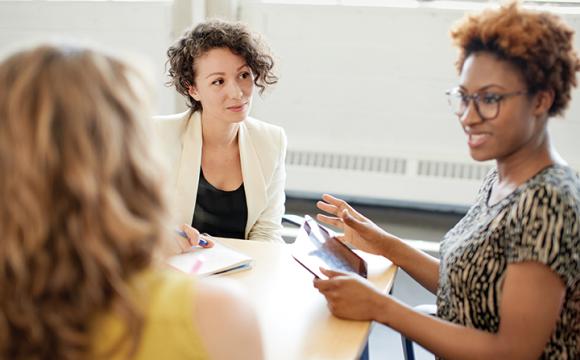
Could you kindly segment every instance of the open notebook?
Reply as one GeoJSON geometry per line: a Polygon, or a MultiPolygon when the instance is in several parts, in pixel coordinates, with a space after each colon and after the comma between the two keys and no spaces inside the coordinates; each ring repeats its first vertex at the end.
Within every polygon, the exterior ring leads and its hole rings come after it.
{"type": "Polygon", "coordinates": [[[183,272],[190,274],[196,274],[201,276],[205,276],[249,269],[252,261],[252,258],[236,250],[234,250],[222,244],[217,240],[212,248],[195,248],[187,252],[170,258],[168,262],[171,266],[183,272]]]}

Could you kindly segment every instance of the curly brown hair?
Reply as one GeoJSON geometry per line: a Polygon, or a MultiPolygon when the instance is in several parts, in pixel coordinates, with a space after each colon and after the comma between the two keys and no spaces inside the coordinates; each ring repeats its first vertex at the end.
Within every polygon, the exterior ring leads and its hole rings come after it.
{"type": "Polygon", "coordinates": [[[512,2],[497,9],[488,9],[478,14],[465,17],[451,30],[451,36],[455,45],[461,50],[456,64],[458,72],[461,72],[464,62],[471,54],[484,51],[493,54],[499,59],[508,61],[518,68],[526,82],[528,92],[531,96],[542,90],[553,90],[555,96],[554,101],[548,112],[550,116],[561,115],[568,105],[571,98],[571,88],[577,86],[576,72],[580,70],[580,61],[576,52],[573,48],[573,39],[574,31],[555,14],[524,9],[516,2],[512,2]]]}
{"type": "Polygon", "coordinates": [[[258,34],[253,33],[242,23],[214,19],[202,23],[186,31],[167,51],[170,81],[166,82],[168,86],[175,86],[176,90],[186,98],[188,107],[194,112],[202,109],[201,103],[192,98],[188,91],[191,85],[195,85],[196,71],[195,66],[198,59],[211,49],[218,48],[227,48],[244,59],[254,74],[254,83],[260,90],[261,95],[267,86],[275,84],[279,79],[273,72],[274,60],[268,47],[258,34]]]}
{"type": "Polygon", "coordinates": [[[124,62],[103,53],[72,45],[45,45],[16,53],[0,63],[0,200],[0,324],[0,359],[81,359],[91,356],[91,319],[102,311],[112,311],[124,321],[126,332],[115,348],[131,344],[134,351],[145,321],[138,302],[131,294],[128,278],[152,265],[154,253],[166,238],[167,209],[164,178],[159,172],[157,156],[150,147],[150,129],[145,125],[150,113],[143,97],[144,79],[124,62]]]}

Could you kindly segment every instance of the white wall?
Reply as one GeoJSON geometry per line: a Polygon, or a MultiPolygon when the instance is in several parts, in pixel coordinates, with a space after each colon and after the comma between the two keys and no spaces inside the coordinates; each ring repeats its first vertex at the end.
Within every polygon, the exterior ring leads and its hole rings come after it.
{"type": "MultiPolygon", "coordinates": [[[[302,160],[288,166],[288,190],[298,192],[303,191],[316,193],[330,191],[348,195],[389,200],[465,205],[470,203],[480,183],[479,179],[443,175],[417,176],[421,165],[424,161],[479,166],[470,159],[465,138],[455,118],[449,111],[444,92],[458,83],[454,65],[456,54],[448,35],[450,26],[464,14],[464,10],[441,8],[439,1],[419,4],[408,0],[409,6],[323,6],[244,3],[240,17],[265,35],[279,57],[281,80],[278,86],[261,101],[256,102],[254,112],[257,117],[284,127],[289,135],[289,151],[333,153],[354,157],[368,156],[407,159],[405,174],[366,172],[355,169],[323,169],[305,165],[302,160]]],[[[576,143],[580,132],[580,94],[577,89],[573,95],[574,101],[565,119],[554,119],[552,126],[552,134],[561,153],[575,168],[580,169],[580,152],[576,143]]],[[[567,16],[567,20],[580,32],[580,16],[567,16]]]]}
{"type": "Polygon", "coordinates": [[[166,79],[164,73],[165,52],[171,41],[172,21],[172,2],[168,0],[128,1],[43,1],[33,0],[31,1],[0,1],[0,54],[22,43],[63,37],[86,40],[115,50],[134,54],[150,64],[156,85],[158,111],[164,113],[174,112],[175,107],[175,92],[162,84],[166,79]]]}
{"type": "MultiPolygon", "coordinates": [[[[329,192],[370,199],[436,204],[463,205],[470,203],[479,184],[479,176],[486,168],[470,160],[462,131],[447,107],[444,91],[457,83],[454,65],[456,51],[452,48],[448,34],[450,25],[464,14],[462,9],[451,9],[441,1],[418,3],[410,0],[401,2],[402,6],[376,6],[380,1],[344,1],[349,4],[372,4],[368,6],[335,6],[261,4],[255,0],[224,0],[52,1],[34,0],[28,1],[0,0],[0,54],[12,45],[59,34],[90,39],[106,46],[140,54],[152,63],[157,88],[159,113],[170,113],[183,109],[183,100],[165,86],[165,52],[170,43],[187,26],[203,19],[206,13],[230,18],[238,16],[256,30],[264,34],[278,57],[280,83],[261,100],[255,100],[253,115],[284,127],[289,137],[288,192],[293,193],[312,193],[329,192]],[[342,162],[343,166],[327,166],[335,162],[342,162]]],[[[575,168],[580,169],[580,155],[576,141],[580,133],[580,95],[576,89],[573,95],[574,100],[566,118],[552,121],[552,134],[560,151],[575,168]]],[[[580,33],[580,15],[565,15],[568,22],[580,33]]]]}

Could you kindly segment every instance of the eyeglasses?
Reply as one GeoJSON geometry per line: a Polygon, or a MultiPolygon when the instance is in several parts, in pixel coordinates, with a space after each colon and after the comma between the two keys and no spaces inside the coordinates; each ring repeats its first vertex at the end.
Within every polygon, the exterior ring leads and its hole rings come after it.
{"type": "Polygon", "coordinates": [[[469,102],[473,100],[476,111],[482,120],[491,120],[497,117],[499,113],[501,101],[507,98],[527,94],[527,91],[519,91],[508,93],[500,94],[489,92],[473,93],[475,94],[469,95],[465,94],[461,88],[454,88],[446,92],[450,106],[455,115],[462,117],[469,106],[469,102]]]}

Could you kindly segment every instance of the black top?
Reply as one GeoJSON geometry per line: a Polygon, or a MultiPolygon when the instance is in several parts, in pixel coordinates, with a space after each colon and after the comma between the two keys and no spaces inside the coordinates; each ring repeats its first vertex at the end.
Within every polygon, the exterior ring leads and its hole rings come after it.
{"type": "Polygon", "coordinates": [[[245,235],[245,229],[248,215],[244,184],[242,183],[239,188],[233,191],[224,191],[216,188],[208,182],[200,167],[200,174],[196,202],[192,224],[200,233],[207,233],[213,236],[244,239],[245,235]]]}

